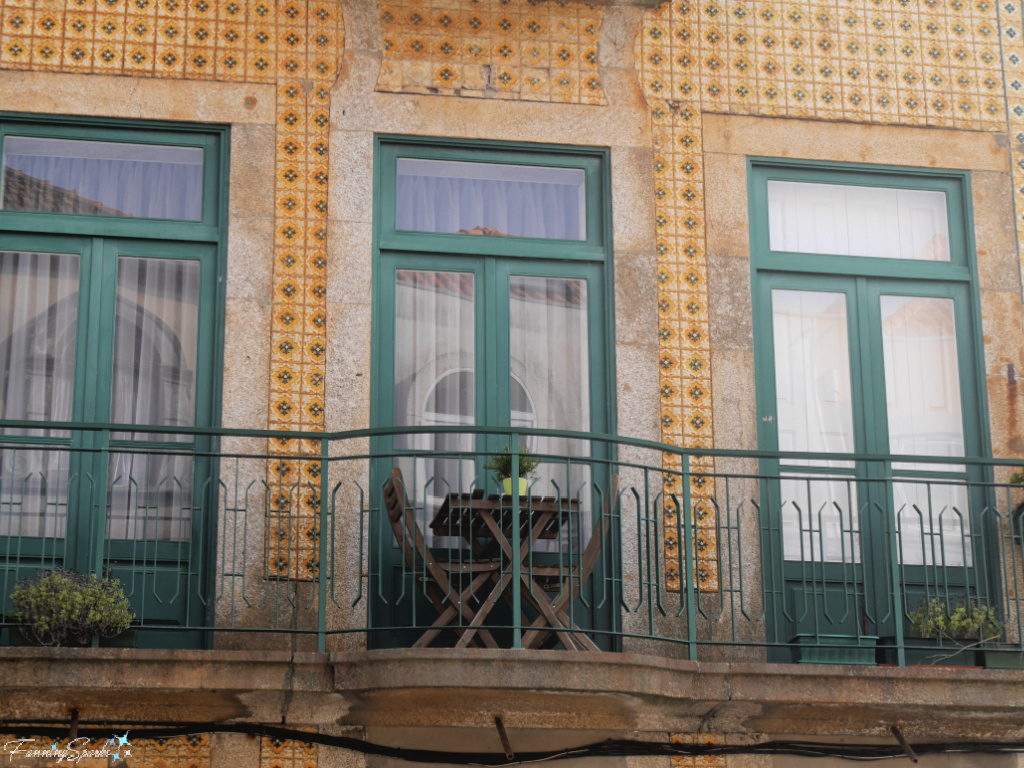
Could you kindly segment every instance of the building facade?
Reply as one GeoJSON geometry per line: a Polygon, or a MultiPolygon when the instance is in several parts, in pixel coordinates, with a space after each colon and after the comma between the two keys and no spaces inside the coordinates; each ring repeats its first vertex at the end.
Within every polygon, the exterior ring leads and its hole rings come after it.
{"type": "MultiPolygon", "coordinates": [[[[1024,15],[1016,0],[844,0],[579,3],[535,0],[0,0],[0,419],[0,546],[5,636],[13,646],[15,584],[47,567],[116,575],[139,618],[137,649],[0,647],[0,729],[51,746],[54,727],[138,732],[128,766],[314,766],[390,764],[394,756],[359,753],[358,743],[471,754],[543,753],[611,740],[735,747],[734,753],[647,757],[680,766],[833,766],[843,748],[899,747],[892,725],[915,744],[1020,743],[1024,736],[1022,493],[1011,477],[1024,457],[1017,377],[1024,368],[1024,15]],[[543,459],[527,494],[500,503],[492,532],[441,513],[492,492],[486,459],[519,444],[543,459]],[[992,610],[996,623],[932,639],[919,626],[936,612],[992,610]],[[826,744],[817,758],[756,747],[770,741],[826,744]],[[526,509],[538,531],[499,524],[526,509]]],[[[1017,766],[1015,753],[922,756],[931,765],[1017,766]]],[[[578,760],[633,765],[645,750],[578,760]]]]}

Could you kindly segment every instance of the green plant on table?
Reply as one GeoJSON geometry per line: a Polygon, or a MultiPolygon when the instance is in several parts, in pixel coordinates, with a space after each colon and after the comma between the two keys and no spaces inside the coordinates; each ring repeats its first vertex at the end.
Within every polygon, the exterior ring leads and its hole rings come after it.
{"type": "Polygon", "coordinates": [[[93,636],[113,637],[127,630],[135,615],[119,581],[108,576],[84,575],[60,568],[40,572],[37,578],[20,580],[10,596],[15,610],[15,618],[26,625],[24,632],[29,639],[45,646],[83,645],[89,643],[93,636]]]}
{"type": "MultiPolygon", "coordinates": [[[[502,448],[502,452],[490,455],[484,465],[484,469],[496,473],[498,482],[512,477],[512,453],[510,447],[507,445],[502,448]]],[[[519,449],[519,478],[528,479],[534,475],[541,460],[533,455],[528,447],[524,446],[519,449]]]]}
{"type": "Polygon", "coordinates": [[[936,599],[929,601],[922,601],[909,615],[913,634],[921,638],[936,638],[941,637],[953,640],[974,640],[980,642],[987,642],[997,639],[1002,633],[1004,625],[993,607],[979,601],[962,601],[951,608],[949,604],[936,599]]]}

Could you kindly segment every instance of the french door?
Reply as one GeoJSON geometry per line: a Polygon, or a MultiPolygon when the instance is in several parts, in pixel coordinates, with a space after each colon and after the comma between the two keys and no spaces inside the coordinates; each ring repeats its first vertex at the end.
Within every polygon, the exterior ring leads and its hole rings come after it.
{"type": "Polygon", "coordinates": [[[986,598],[990,576],[981,557],[985,534],[978,516],[985,502],[980,468],[957,462],[963,457],[984,455],[980,416],[980,384],[975,356],[970,285],[962,283],[873,277],[760,272],[758,278],[760,443],[765,449],[812,453],[814,458],[765,462],[765,474],[781,478],[768,486],[763,540],[772,642],[785,643],[797,636],[893,636],[907,611],[927,596],[986,598]],[[880,455],[877,460],[849,461],[828,456],[847,453],[880,455]],[[941,457],[941,462],[902,461],[882,454],[941,457]]]}
{"type": "MultiPolygon", "coordinates": [[[[171,435],[147,431],[146,427],[190,427],[212,425],[214,402],[201,394],[212,389],[216,318],[216,244],[143,239],[7,233],[0,245],[0,418],[22,421],[125,424],[124,429],[92,431],[45,428],[5,428],[0,463],[0,548],[8,554],[4,578],[8,585],[41,569],[59,566],[80,572],[105,571],[120,579],[138,615],[149,625],[200,625],[205,597],[202,549],[212,533],[208,499],[211,471],[208,440],[191,434],[171,435]]],[[[140,643],[179,644],[200,639],[162,635],[140,637],[140,643]]]]}
{"type": "MultiPolygon", "coordinates": [[[[477,490],[489,494],[499,491],[483,467],[486,454],[504,449],[510,437],[473,433],[472,427],[540,428],[582,432],[606,432],[606,342],[601,314],[605,294],[603,265],[583,262],[564,262],[485,256],[455,256],[385,253],[380,255],[375,329],[379,329],[375,386],[378,423],[396,426],[467,426],[467,433],[415,434],[379,439],[373,453],[389,457],[377,462],[375,487],[381,486],[395,464],[401,468],[427,544],[439,552],[457,552],[466,543],[430,534],[429,523],[448,493],[477,490]]],[[[606,458],[605,447],[587,440],[560,437],[523,436],[521,443],[533,452],[558,457],[542,464],[531,484],[530,495],[578,499],[582,511],[571,534],[584,542],[591,529],[595,484],[608,490],[603,465],[592,460],[606,458]]],[[[390,529],[383,520],[374,553],[380,553],[372,609],[375,626],[396,627],[433,623],[428,602],[409,598],[419,587],[404,565],[390,529]]],[[[589,615],[576,623],[608,623],[613,602],[586,595],[589,615]]],[[[377,646],[400,645],[415,639],[416,632],[374,634],[377,646]]],[[[512,621],[501,606],[493,615],[499,624],[512,621]]],[[[548,544],[548,556],[558,559],[557,544],[548,544]]],[[[597,573],[589,586],[601,582],[597,573]]]]}

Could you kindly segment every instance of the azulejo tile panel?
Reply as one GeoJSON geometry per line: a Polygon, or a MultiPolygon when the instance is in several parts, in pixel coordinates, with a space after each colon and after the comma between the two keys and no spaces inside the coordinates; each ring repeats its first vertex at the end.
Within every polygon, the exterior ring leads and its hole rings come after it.
{"type": "Polygon", "coordinates": [[[316,745],[300,742],[266,737],[261,741],[260,760],[260,768],[316,768],[318,758],[316,745]]]}
{"type": "MultiPolygon", "coordinates": [[[[117,750],[120,760],[113,757],[81,757],[76,761],[70,751],[62,760],[10,755],[12,765],[78,765],[82,766],[107,765],[130,766],[134,768],[210,768],[210,738],[208,734],[191,734],[187,736],[162,739],[131,739],[126,747],[117,750]]],[[[85,751],[116,748],[107,743],[107,738],[86,737],[89,741],[76,743],[73,748],[69,738],[55,739],[48,737],[38,737],[21,747],[27,751],[38,749],[45,751],[52,749],[85,751]]],[[[112,738],[125,731],[130,738],[130,728],[124,727],[112,728],[112,738]]],[[[16,740],[14,736],[0,734],[0,745],[16,740]]]]}
{"type": "MultiPolygon", "coordinates": [[[[341,5],[335,0],[0,0],[0,68],[46,70],[81,74],[97,73],[196,80],[234,81],[277,84],[276,216],[274,253],[269,422],[272,429],[321,431],[324,423],[324,365],[326,357],[326,258],[330,88],[337,78],[345,44],[341,5]]],[[[271,574],[307,579],[315,573],[317,492],[316,463],[297,461],[273,462],[268,470],[271,495],[268,550],[271,574]]],[[[301,456],[319,454],[319,447],[304,441],[271,441],[270,452],[301,456]]]]}
{"type": "Polygon", "coordinates": [[[383,0],[381,7],[383,58],[377,91],[423,93],[567,103],[606,104],[598,68],[597,48],[604,9],[598,5],[557,0],[383,0]]]}
{"type": "MultiPolygon", "coordinates": [[[[1006,104],[1008,128],[1013,155],[1012,169],[1018,243],[1024,242],[1024,5],[1018,0],[1007,0],[999,6],[1002,40],[1003,70],[1005,81],[1006,104]]],[[[1022,285],[1024,285],[1024,254],[1021,254],[1022,285]]],[[[1018,244],[1018,251],[1024,251],[1018,244]]]]}
{"type": "MultiPolygon", "coordinates": [[[[999,131],[1006,131],[1008,118],[1016,146],[1024,150],[1024,18],[1019,0],[997,4],[992,0],[814,0],[783,4],[768,0],[675,0],[645,13],[635,44],[638,80],[651,111],[655,138],[655,226],[657,234],[661,358],[662,436],[666,443],[690,447],[713,446],[704,233],[701,116],[705,111],[999,131]],[[1004,99],[1004,65],[1008,100],[1004,99]]],[[[698,476],[691,483],[698,555],[695,576],[700,589],[717,586],[717,567],[709,541],[715,520],[707,500],[715,493],[712,481],[698,476]]],[[[666,546],[670,552],[679,553],[672,502],[667,507],[666,546]]],[[[1024,163],[1021,159],[1014,168],[1018,212],[1024,211],[1024,163]]],[[[681,496],[678,479],[667,474],[665,493],[681,496]]],[[[667,568],[670,584],[679,586],[678,560],[667,568]]],[[[1024,237],[1024,217],[1018,214],[1019,235],[1024,237]]],[[[677,469],[669,457],[665,469],[677,469]]]]}
{"type": "MultiPolygon", "coordinates": [[[[703,755],[695,755],[691,756],[672,756],[671,761],[672,768],[725,768],[727,763],[725,756],[703,755]]],[[[688,744],[713,745],[721,742],[721,736],[709,734],[673,734],[670,741],[674,744],[688,744]]]]}
{"type": "Polygon", "coordinates": [[[130,763],[131,767],[150,768],[208,768],[210,764],[210,737],[206,734],[193,734],[188,736],[164,739],[132,740],[130,763]]]}

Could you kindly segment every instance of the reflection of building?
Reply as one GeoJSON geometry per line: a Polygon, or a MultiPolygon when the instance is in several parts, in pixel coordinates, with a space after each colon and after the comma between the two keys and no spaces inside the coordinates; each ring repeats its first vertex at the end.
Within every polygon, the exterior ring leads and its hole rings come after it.
{"type": "MultiPolygon", "coordinates": [[[[899,748],[891,724],[916,744],[991,745],[1022,738],[1023,672],[986,669],[1000,649],[1022,658],[1020,490],[1005,482],[1024,451],[1017,378],[1023,366],[1020,237],[1012,223],[1024,199],[1016,152],[1024,135],[1015,71],[1024,54],[1014,3],[724,3],[305,0],[84,5],[0,0],[0,156],[0,418],[7,420],[0,453],[0,598],[42,566],[110,571],[123,582],[142,621],[137,650],[0,648],[0,730],[99,725],[181,727],[168,742],[140,741],[130,765],[263,766],[386,762],[351,750],[365,743],[495,756],[503,749],[496,715],[517,755],[605,741],[732,745],[738,752],[676,762],[733,767],[830,766],[841,749],[899,748]],[[443,505],[468,505],[499,487],[484,460],[517,442],[545,458],[518,511],[540,499],[570,511],[531,540],[496,501],[496,534],[430,528],[443,505]],[[1003,628],[966,669],[920,664],[960,653],[960,644],[913,637],[912,610],[932,599],[994,607],[1003,628]],[[406,482],[410,541],[397,546],[382,495],[396,465],[406,482]],[[816,757],[746,750],[767,740],[815,742],[816,757]],[[289,730],[257,741],[243,734],[273,723],[289,730]],[[438,647],[410,648],[440,621],[438,647]],[[482,633],[458,647],[486,604],[482,633]],[[448,590],[418,549],[429,545],[448,590]],[[604,653],[566,652],[572,641],[604,653]]],[[[962,764],[995,768],[1011,756],[969,751],[962,764]]]]}
{"type": "Polygon", "coordinates": [[[5,168],[3,182],[3,210],[43,210],[70,213],[81,213],[91,215],[120,216],[126,215],[101,203],[85,199],[73,190],[65,189],[17,170],[5,168]]]}

